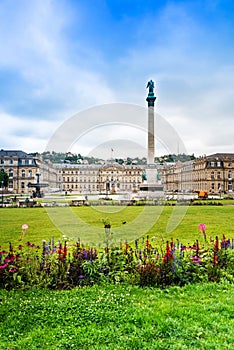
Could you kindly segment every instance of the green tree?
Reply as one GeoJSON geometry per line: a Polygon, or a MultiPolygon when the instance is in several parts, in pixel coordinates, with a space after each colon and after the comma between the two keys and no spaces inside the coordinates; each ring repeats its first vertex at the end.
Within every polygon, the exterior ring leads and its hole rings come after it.
{"type": "Polygon", "coordinates": [[[7,173],[3,171],[5,170],[1,169],[0,174],[0,185],[2,189],[2,184],[5,189],[8,185],[8,182],[9,178],[7,173]],[[3,184],[2,182],[3,180],[3,184]]]}

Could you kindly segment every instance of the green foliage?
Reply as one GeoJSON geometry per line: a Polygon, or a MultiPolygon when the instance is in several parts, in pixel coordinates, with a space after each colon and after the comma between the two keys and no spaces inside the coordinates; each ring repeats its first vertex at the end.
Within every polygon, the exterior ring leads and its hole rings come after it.
{"type": "Polygon", "coordinates": [[[5,189],[8,185],[9,178],[8,174],[0,169],[0,189],[2,186],[2,180],[3,182],[3,186],[5,189]]]}
{"type": "MultiPolygon", "coordinates": [[[[82,156],[79,152],[79,154],[64,153],[60,152],[56,153],[57,152],[50,152],[48,151],[41,154],[44,161],[48,160],[52,162],[53,163],[65,163],[63,162],[68,161],[71,163],[77,163],[77,160],[82,160],[84,159],[88,161],[88,164],[97,164],[102,160],[99,158],[82,156]]],[[[174,162],[179,161],[183,162],[191,160],[194,160],[195,158],[194,154],[190,155],[184,154],[171,154],[167,155],[164,155],[160,157],[155,157],[155,161],[159,163],[170,162],[174,162]]],[[[135,157],[136,158],[127,157],[126,162],[127,165],[135,164],[142,165],[146,164],[147,161],[145,157],[141,158],[135,157]]],[[[125,160],[120,158],[116,158],[115,161],[120,164],[124,164],[125,160]]],[[[38,153],[32,153],[33,156],[38,155],[38,153]]]]}
{"type": "Polygon", "coordinates": [[[179,161],[184,162],[192,160],[196,159],[195,158],[194,154],[190,155],[184,154],[185,153],[181,154],[174,154],[164,155],[155,159],[156,161],[157,162],[163,164],[165,162],[169,162],[171,163],[179,161]]]}
{"type": "Polygon", "coordinates": [[[46,151],[48,152],[42,152],[42,157],[43,161],[48,161],[48,160],[53,163],[63,163],[66,156],[66,153],[58,152],[59,153],[53,152],[46,151]]]}

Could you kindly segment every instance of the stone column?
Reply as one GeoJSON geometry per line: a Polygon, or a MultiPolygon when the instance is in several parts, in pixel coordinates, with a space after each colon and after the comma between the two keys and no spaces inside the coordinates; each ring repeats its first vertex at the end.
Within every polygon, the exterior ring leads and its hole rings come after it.
{"type": "Polygon", "coordinates": [[[149,88],[149,93],[146,99],[146,100],[148,103],[148,154],[147,163],[148,165],[153,164],[154,164],[155,150],[155,146],[154,127],[154,103],[156,99],[153,92],[154,84],[151,79],[151,81],[148,84],[149,88]],[[150,87],[149,85],[150,83],[151,85],[150,87]]]}

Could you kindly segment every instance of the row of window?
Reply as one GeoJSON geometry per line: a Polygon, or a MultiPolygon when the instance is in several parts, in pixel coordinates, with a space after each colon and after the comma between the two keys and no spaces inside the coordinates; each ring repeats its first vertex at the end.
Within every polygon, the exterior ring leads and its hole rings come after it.
{"type": "MultiPolygon", "coordinates": [[[[64,171],[63,169],[62,173],[65,174],[78,174],[76,175],[83,174],[88,174],[86,175],[91,174],[89,175],[93,174],[92,175],[98,174],[97,170],[96,172],[94,171],[85,171],[87,170],[81,171],[83,170],[75,171],[64,171]]],[[[61,173],[60,170],[59,173],[61,173]]]]}
{"type": "MultiPolygon", "coordinates": [[[[217,184],[217,188],[215,187],[215,183],[211,183],[211,188],[212,190],[216,190],[216,189],[220,191],[223,191],[224,190],[221,184],[219,183],[217,184]]],[[[233,188],[232,183],[233,182],[229,182],[228,185],[228,191],[232,191],[233,188]]]]}
{"type": "MultiPolygon", "coordinates": [[[[94,184],[92,185],[93,186],[84,184],[84,186],[75,184],[76,185],[70,184],[72,185],[67,184],[66,186],[64,183],[63,188],[63,190],[74,190],[87,191],[85,190],[92,191],[90,190],[96,191],[94,190],[99,191],[99,190],[103,191],[107,190],[110,191],[110,186],[101,186],[97,185],[95,186],[94,184]]],[[[136,188],[130,184],[131,185],[126,185],[120,186],[119,182],[117,185],[116,183],[116,188],[119,189],[126,190],[130,189],[129,190],[136,188]]],[[[115,187],[115,186],[111,186],[112,188],[115,187]]]]}
{"type": "MultiPolygon", "coordinates": [[[[110,179],[106,178],[106,179],[101,177],[100,180],[93,178],[92,179],[84,177],[85,178],[77,178],[77,176],[74,180],[73,176],[70,180],[70,177],[65,178],[64,176],[63,178],[63,182],[94,182],[94,183],[98,181],[103,182],[112,181],[133,182],[141,182],[141,180],[139,176],[136,180],[136,178],[127,178],[127,177],[122,179],[116,178],[111,177],[110,179]]],[[[59,179],[60,183],[61,181],[61,176],[59,179]]]]}
{"type": "MultiPolygon", "coordinates": [[[[207,175],[203,172],[201,173],[195,173],[194,176],[194,180],[199,180],[206,179],[207,175]]],[[[212,171],[211,174],[211,179],[215,179],[217,174],[217,179],[221,179],[222,177],[222,175],[220,171],[216,172],[212,171]]],[[[188,174],[187,176],[183,173],[181,175],[183,180],[184,179],[192,179],[192,176],[188,174]]],[[[230,169],[228,172],[228,179],[232,179],[232,172],[230,169]]],[[[174,178],[172,179],[176,178],[176,174],[172,174],[174,175],[174,178]]],[[[179,176],[178,174],[177,176],[179,176]]]]}
{"type": "MultiPolygon", "coordinates": [[[[33,159],[19,159],[19,164],[22,165],[32,165],[33,163],[33,159]]],[[[7,159],[3,160],[5,159],[1,159],[1,164],[4,165],[4,164],[7,165],[7,164],[9,165],[13,165],[15,163],[13,159],[5,160],[7,159]]],[[[17,160],[16,163],[17,165],[17,160]]]]}
{"type": "MultiPolygon", "coordinates": [[[[228,172],[228,179],[232,179],[232,172],[230,169],[228,172]]],[[[215,173],[213,170],[211,173],[211,179],[215,179],[215,173]]],[[[219,170],[217,173],[217,179],[221,179],[221,173],[219,170]]]]}
{"type": "MultiPolygon", "coordinates": [[[[10,178],[14,176],[14,172],[13,169],[9,169],[8,173],[9,177],[10,178]]],[[[22,178],[26,177],[26,172],[23,168],[21,171],[21,176],[22,178]]],[[[28,170],[28,176],[30,179],[33,175],[32,170],[28,170]]]]}
{"type": "MultiPolygon", "coordinates": [[[[62,173],[66,175],[66,174],[70,175],[68,174],[85,175],[98,175],[99,171],[90,171],[86,170],[68,171],[63,170],[62,173]]],[[[117,171],[109,171],[101,172],[101,175],[106,176],[108,176],[110,174],[117,174],[122,173],[124,175],[140,175],[140,171],[139,170],[137,171],[125,171],[121,172],[117,171]]],[[[60,170],[59,173],[61,173],[60,170]]]]}

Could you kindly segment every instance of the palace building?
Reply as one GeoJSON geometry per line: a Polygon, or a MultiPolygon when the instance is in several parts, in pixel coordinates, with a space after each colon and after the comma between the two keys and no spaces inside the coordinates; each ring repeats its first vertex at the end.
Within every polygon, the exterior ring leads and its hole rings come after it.
{"type": "MultiPolygon", "coordinates": [[[[87,194],[135,193],[141,190],[145,172],[145,166],[135,165],[121,165],[113,160],[109,160],[104,164],[74,164],[68,163],[54,164],[43,161],[40,155],[31,155],[19,150],[0,150],[0,158],[1,170],[8,174],[8,187],[4,189],[4,193],[21,194],[27,194],[32,195],[33,190],[33,186],[36,182],[39,174],[39,181],[47,186],[43,189],[43,193],[59,191],[87,194]]],[[[212,155],[199,157],[194,160],[169,164],[165,163],[160,169],[161,179],[165,192],[174,193],[178,192],[185,193],[189,193],[201,191],[205,191],[211,194],[229,193],[234,191],[234,153],[217,153],[212,155]]]]}
{"type": "Polygon", "coordinates": [[[73,192],[74,191],[80,193],[110,194],[126,192],[138,192],[142,181],[143,168],[138,166],[126,165],[120,165],[112,160],[103,165],[63,164],[56,164],[55,167],[57,168],[59,185],[60,190],[73,192]]]}
{"type": "Polygon", "coordinates": [[[30,184],[36,183],[36,174],[40,174],[40,181],[48,185],[42,191],[46,192],[57,189],[57,171],[52,164],[47,163],[43,162],[40,155],[33,156],[24,152],[20,150],[0,150],[0,158],[1,170],[8,174],[8,187],[4,191],[8,193],[21,194],[27,194],[31,195],[33,192],[33,187],[29,187],[30,184]]]}
{"type": "Polygon", "coordinates": [[[211,194],[216,194],[233,192],[234,188],[234,153],[217,153],[212,155],[200,157],[192,161],[180,162],[164,167],[163,175],[165,188],[169,192],[194,192],[205,191],[211,194]]]}

